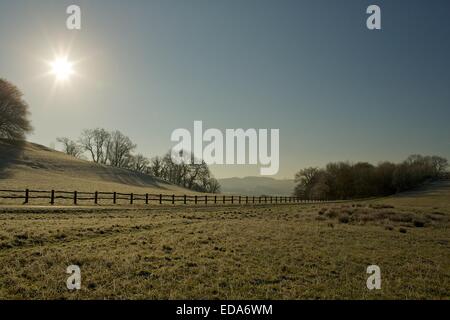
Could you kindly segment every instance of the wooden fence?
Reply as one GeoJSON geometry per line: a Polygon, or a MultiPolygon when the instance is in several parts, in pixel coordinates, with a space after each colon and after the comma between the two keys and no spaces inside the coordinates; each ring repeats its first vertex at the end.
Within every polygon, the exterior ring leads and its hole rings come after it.
{"type": "Polygon", "coordinates": [[[148,194],[123,193],[115,192],[97,192],[64,191],[52,190],[46,191],[25,189],[27,190],[0,190],[0,199],[19,200],[14,203],[31,204],[36,201],[47,202],[51,205],[59,203],[78,205],[79,204],[92,204],[96,205],[103,204],[113,204],[113,205],[126,203],[131,205],[136,204],[185,204],[205,205],[212,204],[279,204],[298,203],[313,203],[324,202],[324,200],[307,200],[296,197],[268,196],[205,195],[148,194]]]}

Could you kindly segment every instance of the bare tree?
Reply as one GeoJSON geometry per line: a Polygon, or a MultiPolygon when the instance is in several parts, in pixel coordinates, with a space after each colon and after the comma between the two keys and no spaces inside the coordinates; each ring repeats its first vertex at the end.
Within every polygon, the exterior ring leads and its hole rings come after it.
{"type": "Polygon", "coordinates": [[[111,137],[108,146],[108,152],[107,152],[109,163],[112,166],[125,168],[128,167],[131,160],[131,154],[136,147],[136,145],[132,143],[131,139],[123,134],[119,131],[115,131],[111,133],[111,137]]]}
{"type": "Polygon", "coordinates": [[[310,167],[299,171],[295,176],[295,181],[297,185],[294,191],[294,194],[299,197],[304,197],[309,198],[310,196],[311,189],[313,188],[314,184],[316,181],[319,174],[319,170],[318,168],[310,167]]]}
{"type": "Polygon", "coordinates": [[[149,169],[149,173],[157,177],[163,178],[163,162],[161,158],[157,156],[157,157],[152,158],[151,161],[149,169]]]}
{"type": "Polygon", "coordinates": [[[63,146],[63,152],[67,154],[77,158],[81,158],[83,153],[83,148],[78,144],[74,141],[70,140],[69,138],[63,137],[59,137],[58,139],[57,137],[57,142],[61,143],[63,146]]]}
{"type": "Polygon", "coordinates": [[[129,168],[134,171],[142,173],[148,173],[148,169],[150,162],[148,159],[141,154],[136,154],[138,155],[133,155],[130,157],[130,161],[129,168]]]}
{"type": "Polygon", "coordinates": [[[208,179],[205,185],[205,191],[211,193],[220,193],[221,189],[220,183],[219,183],[217,179],[213,178],[209,178],[211,179],[208,179]]]}
{"type": "Polygon", "coordinates": [[[92,161],[103,164],[107,164],[108,158],[108,149],[111,137],[110,133],[105,130],[106,129],[97,128],[95,129],[87,129],[83,131],[79,140],[80,144],[84,150],[89,152],[91,157],[92,161]]]}
{"type": "Polygon", "coordinates": [[[444,176],[449,165],[448,160],[445,158],[438,156],[432,156],[431,159],[432,164],[434,168],[436,178],[440,178],[444,176]]]}
{"type": "Polygon", "coordinates": [[[24,140],[26,134],[31,132],[32,128],[28,117],[29,113],[27,104],[23,99],[23,94],[18,88],[11,83],[3,79],[0,79],[0,138],[4,138],[10,140],[24,140]]]}

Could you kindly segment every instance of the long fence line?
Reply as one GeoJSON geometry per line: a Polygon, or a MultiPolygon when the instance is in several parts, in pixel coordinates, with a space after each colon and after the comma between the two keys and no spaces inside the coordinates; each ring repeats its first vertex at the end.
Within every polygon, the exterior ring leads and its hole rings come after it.
{"type": "Polygon", "coordinates": [[[190,195],[160,194],[142,194],[130,193],[108,192],[87,192],[50,190],[46,191],[25,189],[26,190],[0,190],[0,199],[4,199],[23,200],[22,204],[29,204],[35,200],[47,200],[50,205],[55,205],[58,200],[68,200],[71,204],[76,205],[89,201],[96,205],[106,202],[115,205],[123,201],[131,205],[141,203],[146,205],[153,204],[176,204],[180,203],[185,204],[201,204],[205,205],[210,204],[276,204],[299,203],[311,203],[326,202],[323,200],[307,200],[296,197],[270,196],[212,195],[190,195]]]}

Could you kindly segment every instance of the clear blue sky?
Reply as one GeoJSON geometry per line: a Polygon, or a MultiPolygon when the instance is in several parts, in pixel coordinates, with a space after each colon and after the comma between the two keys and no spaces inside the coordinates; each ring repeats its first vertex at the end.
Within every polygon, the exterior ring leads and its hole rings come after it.
{"type": "MultiPolygon", "coordinates": [[[[29,140],[49,146],[59,136],[77,137],[83,128],[102,127],[121,130],[138,144],[139,151],[150,157],[163,154],[171,147],[170,134],[175,128],[192,128],[193,120],[203,120],[205,126],[217,128],[280,128],[280,177],[292,177],[298,169],[308,166],[321,166],[330,161],[344,160],[377,162],[381,160],[400,161],[412,153],[435,154],[450,157],[450,2],[446,0],[418,1],[376,1],[354,0],[336,1],[236,0],[90,1],[0,0],[0,76],[20,86],[30,104],[35,131],[29,140]],[[72,79],[69,86],[52,89],[54,79],[40,76],[49,68],[42,60],[52,59],[53,48],[70,46],[70,59],[81,60],[75,67],[79,77],[72,79]],[[82,31],[70,31],[65,28],[66,6],[79,3],[82,10],[82,31]],[[368,31],[365,25],[366,7],[377,3],[382,9],[382,31],[368,31]]],[[[258,175],[258,166],[227,166],[212,168],[217,177],[258,175]]]]}

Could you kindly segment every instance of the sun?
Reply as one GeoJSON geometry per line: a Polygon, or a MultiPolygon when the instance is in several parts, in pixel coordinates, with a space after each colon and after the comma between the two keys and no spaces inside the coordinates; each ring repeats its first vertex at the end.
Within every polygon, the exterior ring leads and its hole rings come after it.
{"type": "Polygon", "coordinates": [[[58,81],[66,81],[74,74],[73,63],[69,61],[67,57],[56,57],[55,60],[50,63],[51,69],[51,73],[55,76],[58,81]]]}

